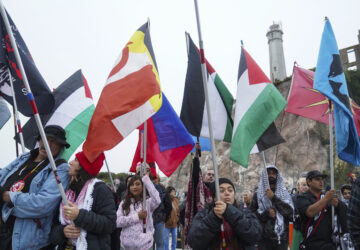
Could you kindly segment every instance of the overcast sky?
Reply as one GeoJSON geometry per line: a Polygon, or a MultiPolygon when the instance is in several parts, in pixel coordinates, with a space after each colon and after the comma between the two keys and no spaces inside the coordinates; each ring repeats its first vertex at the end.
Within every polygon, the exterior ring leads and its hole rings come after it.
{"type": "MultiPolygon", "coordinates": [[[[122,49],[136,30],[150,18],[151,26],[151,38],[160,76],[162,89],[178,114],[181,108],[187,63],[187,55],[184,31],[188,31],[197,45],[198,39],[193,0],[52,0],[3,0],[5,6],[18,28],[32,55],[39,70],[51,89],[56,87],[77,70],[81,69],[88,82],[96,103],[107,77],[122,49]]],[[[232,0],[199,0],[200,18],[205,51],[205,55],[233,95],[236,96],[237,71],[240,55],[240,41],[243,40],[246,49],[269,77],[269,57],[266,33],[273,22],[282,22],[284,49],[287,75],[291,75],[293,62],[297,61],[300,66],[310,68],[316,65],[325,15],[330,18],[337,40],[339,48],[347,47],[358,43],[357,35],[360,28],[360,20],[359,16],[360,0],[304,0],[300,1],[278,0],[254,0],[250,1],[232,0]]],[[[133,133],[116,147],[106,153],[109,165],[113,172],[128,172],[137,143],[137,133],[133,133]]],[[[12,139],[14,131],[11,119],[0,131],[0,168],[4,167],[15,158],[15,147],[12,139]]]]}

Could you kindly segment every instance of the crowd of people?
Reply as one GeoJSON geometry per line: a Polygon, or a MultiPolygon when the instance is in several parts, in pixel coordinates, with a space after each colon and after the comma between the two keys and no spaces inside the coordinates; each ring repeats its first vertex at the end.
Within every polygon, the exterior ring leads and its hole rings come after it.
{"type": "Polygon", "coordinates": [[[162,185],[159,177],[148,165],[142,172],[140,163],[135,174],[128,176],[125,181],[117,183],[117,190],[112,190],[102,181],[96,178],[106,157],[101,153],[94,162],[89,162],[83,152],[76,153],[75,158],[68,163],[61,158],[60,154],[65,147],[69,147],[64,129],[51,124],[44,129],[57,170],[54,176],[42,139],[38,137],[39,147],[20,156],[0,171],[0,203],[1,211],[0,234],[0,249],[6,250],[39,249],[43,250],[54,249],[115,249],[133,250],[158,249],[175,249],[179,247],[187,249],[281,250],[290,249],[330,250],[345,249],[360,249],[360,176],[352,183],[342,185],[339,196],[334,189],[326,188],[324,182],[326,176],[315,169],[310,171],[298,180],[294,194],[287,191],[280,171],[275,165],[270,165],[263,169],[259,182],[255,190],[245,190],[242,194],[242,200],[237,200],[235,184],[228,178],[219,178],[219,195],[217,197],[214,170],[209,170],[201,175],[199,156],[199,144],[193,159],[193,174],[186,193],[179,199],[175,187],[162,185]],[[60,182],[65,189],[66,203],[62,198],[58,188],[60,182]]]}

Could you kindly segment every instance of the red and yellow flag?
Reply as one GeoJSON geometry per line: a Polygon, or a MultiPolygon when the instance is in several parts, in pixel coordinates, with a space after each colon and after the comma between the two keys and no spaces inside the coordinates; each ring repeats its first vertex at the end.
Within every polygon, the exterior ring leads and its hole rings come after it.
{"type": "Polygon", "coordinates": [[[148,23],[144,23],[134,34],[123,50],[110,73],[91,120],[86,140],[83,146],[84,153],[90,162],[94,161],[99,154],[114,147],[135,129],[159,110],[162,104],[162,97],[158,72],[149,34],[148,23]]]}
{"type": "MultiPolygon", "coordinates": [[[[327,98],[322,94],[318,91],[313,88],[313,83],[315,72],[298,67],[294,65],[293,71],[293,75],[292,84],[289,95],[288,100],[287,106],[285,112],[291,113],[327,124],[329,124],[329,102],[327,98]]],[[[350,102],[353,115],[357,131],[359,135],[360,129],[360,106],[354,102],[350,97],[350,102]]]]}

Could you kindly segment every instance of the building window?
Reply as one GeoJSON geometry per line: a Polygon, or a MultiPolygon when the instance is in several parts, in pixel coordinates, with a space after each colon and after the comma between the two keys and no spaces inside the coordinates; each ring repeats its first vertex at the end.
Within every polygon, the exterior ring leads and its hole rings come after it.
{"type": "Polygon", "coordinates": [[[347,70],[348,70],[351,71],[349,70],[353,71],[357,71],[357,67],[355,64],[354,66],[348,67],[347,70]]]}
{"type": "Polygon", "coordinates": [[[275,65],[274,67],[274,71],[275,73],[277,69],[275,65]]]}
{"type": "Polygon", "coordinates": [[[356,55],[354,49],[349,49],[348,51],[347,49],[348,63],[352,63],[356,61],[356,55]]]}

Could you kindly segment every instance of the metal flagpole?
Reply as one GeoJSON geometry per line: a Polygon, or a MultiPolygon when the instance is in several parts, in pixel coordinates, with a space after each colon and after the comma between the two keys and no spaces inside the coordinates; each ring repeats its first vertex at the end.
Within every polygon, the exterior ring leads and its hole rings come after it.
{"type": "MultiPolygon", "coordinates": [[[[14,106],[12,106],[13,110],[13,121],[14,127],[15,137],[17,133],[16,117],[15,113],[15,109],[14,106]]],[[[17,157],[19,156],[19,152],[18,145],[17,141],[15,140],[16,156],[17,157]]]]}
{"type": "MultiPolygon", "coordinates": [[[[22,151],[22,153],[25,153],[24,138],[23,140],[22,128],[21,123],[17,106],[16,98],[13,84],[11,72],[10,71],[8,67],[9,82],[10,80],[11,89],[13,100],[14,105],[13,105],[15,112],[15,116],[17,128],[17,130],[20,140],[22,151]]],[[[16,133],[16,130],[15,131],[16,133]]]]}
{"type": "Polygon", "coordinates": [[[116,192],[116,190],[112,176],[110,171],[109,168],[106,157],[105,160],[105,164],[107,168],[107,169],[110,179],[114,192],[116,192]]]}
{"type": "Polygon", "coordinates": [[[266,164],[266,160],[264,151],[261,152],[264,165],[264,169],[266,181],[267,188],[270,188],[270,184],[269,183],[267,171],[266,164]]]}
{"type": "MultiPolygon", "coordinates": [[[[216,200],[220,201],[220,192],[219,185],[218,168],[216,159],[215,144],[215,140],[214,142],[212,123],[211,114],[210,109],[211,111],[208,93],[207,82],[207,74],[203,43],[201,31],[200,20],[197,0],[194,0],[196,16],[198,33],[199,39],[199,44],[201,64],[203,82],[205,98],[205,105],[206,103],[208,121],[211,146],[211,151],[214,169],[216,195],[216,200]]],[[[224,226],[222,223],[221,225],[222,247],[226,247],[226,245],[224,233],[224,226]]]]}
{"type": "MultiPolygon", "coordinates": [[[[147,146],[147,121],[145,121],[144,124],[144,129],[143,152],[144,159],[143,164],[141,168],[142,170],[143,168],[143,173],[147,174],[146,171],[146,164],[147,146]]],[[[144,184],[143,187],[143,210],[146,210],[146,188],[144,184]]],[[[143,221],[143,232],[146,233],[146,218],[144,218],[143,221]]]]}
{"type": "MultiPolygon", "coordinates": [[[[330,145],[330,167],[331,185],[331,189],[334,189],[334,172],[333,153],[333,130],[332,111],[332,103],[329,99],[329,127],[330,145]]],[[[332,206],[331,215],[332,213],[332,226],[334,229],[334,219],[335,213],[334,206],[332,206]]]]}
{"type": "Polygon", "coordinates": [[[11,43],[18,66],[20,70],[27,93],[27,96],[31,106],[38,129],[40,133],[41,138],[44,144],[49,161],[53,171],[54,176],[64,203],[67,207],[69,205],[67,199],[65,195],[64,189],[56,171],[56,165],[49,146],[40,118],[35,101],[34,97],[31,91],[28,81],[21,59],[12,30],[6,13],[2,0],[0,0],[0,9],[3,20],[7,31],[10,38],[11,43]]]}

